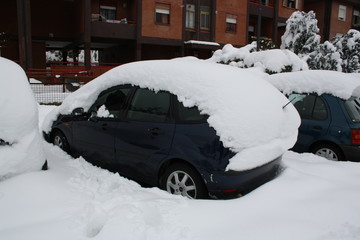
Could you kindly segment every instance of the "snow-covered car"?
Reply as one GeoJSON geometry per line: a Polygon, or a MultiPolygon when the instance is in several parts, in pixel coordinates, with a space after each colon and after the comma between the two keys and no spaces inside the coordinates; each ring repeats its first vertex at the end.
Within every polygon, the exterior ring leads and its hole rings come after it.
{"type": "Polygon", "coordinates": [[[62,104],[47,116],[42,127],[48,141],[75,155],[81,155],[88,161],[150,186],[157,186],[172,193],[194,198],[205,198],[209,196],[222,198],[231,195],[244,194],[274,177],[279,169],[282,154],[295,143],[300,119],[295,109],[281,93],[267,82],[263,73],[235,68],[192,58],[137,62],[120,66],[109,71],[68,96],[62,104]]]}
{"type": "Polygon", "coordinates": [[[19,65],[9,60],[0,57],[0,145],[0,179],[8,178],[14,175],[29,171],[40,170],[45,162],[45,157],[43,149],[42,140],[38,125],[38,108],[36,102],[25,73],[19,65]]]}
{"type": "Polygon", "coordinates": [[[301,117],[301,124],[297,141],[293,148],[295,152],[311,152],[331,160],[340,161],[344,160],[353,161],[360,161],[360,74],[354,73],[348,73],[320,70],[315,70],[311,71],[306,71],[276,74],[270,76],[270,82],[287,95],[298,111],[301,117]]]}

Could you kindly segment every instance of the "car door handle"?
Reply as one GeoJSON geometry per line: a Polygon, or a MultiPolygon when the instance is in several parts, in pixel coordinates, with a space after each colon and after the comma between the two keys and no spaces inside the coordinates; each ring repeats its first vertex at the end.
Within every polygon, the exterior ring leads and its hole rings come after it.
{"type": "Polygon", "coordinates": [[[320,126],[314,126],[313,129],[317,130],[321,130],[324,129],[320,126]]]}
{"type": "Polygon", "coordinates": [[[166,133],[162,130],[158,128],[151,128],[153,129],[148,129],[148,132],[152,135],[154,136],[163,134],[166,133]]]}

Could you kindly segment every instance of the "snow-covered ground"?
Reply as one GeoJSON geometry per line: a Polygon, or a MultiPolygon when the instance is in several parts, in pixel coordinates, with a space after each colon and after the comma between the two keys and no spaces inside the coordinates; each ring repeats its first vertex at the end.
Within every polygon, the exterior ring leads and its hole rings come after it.
{"type": "MultiPolygon", "coordinates": [[[[170,195],[156,188],[142,188],[136,183],[109,172],[90,165],[81,158],[74,159],[52,145],[43,142],[50,168],[48,171],[40,171],[23,174],[0,182],[0,239],[12,240],[33,239],[59,240],[68,239],[201,239],[293,239],[305,240],[310,239],[360,239],[360,163],[344,162],[332,162],[310,154],[297,154],[289,151],[283,156],[284,171],[280,176],[243,197],[230,200],[189,200],[185,198],[170,195]]],[[[39,106],[40,126],[46,114],[54,107],[50,106],[39,106]]]]}

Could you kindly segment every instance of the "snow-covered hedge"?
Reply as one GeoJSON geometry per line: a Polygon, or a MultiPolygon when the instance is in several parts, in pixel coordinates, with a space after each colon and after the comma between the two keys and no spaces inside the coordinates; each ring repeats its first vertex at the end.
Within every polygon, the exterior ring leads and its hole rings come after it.
{"type": "Polygon", "coordinates": [[[307,63],[301,59],[291,51],[287,50],[274,49],[256,52],[256,41],[250,44],[240,48],[236,48],[229,44],[225,45],[222,50],[217,50],[213,55],[208,61],[210,61],[229,65],[241,68],[245,68],[256,67],[269,74],[306,70],[308,69],[307,63]]]}

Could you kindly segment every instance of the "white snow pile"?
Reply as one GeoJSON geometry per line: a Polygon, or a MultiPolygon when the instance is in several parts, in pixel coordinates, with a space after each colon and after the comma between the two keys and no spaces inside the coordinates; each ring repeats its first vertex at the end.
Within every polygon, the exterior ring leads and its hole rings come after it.
{"type": "Polygon", "coordinates": [[[310,70],[306,71],[295,72],[274,74],[268,76],[270,83],[274,85],[278,89],[285,94],[298,93],[317,93],[318,95],[325,94],[330,94],[335,96],[346,100],[352,96],[356,97],[360,97],[360,73],[345,73],[336,71],[322,70],[310,70]]]}
{"type": "Polygon", "coordinates": [[[257,74],[253,71],[241,69],[219,64],[211,63],[191,58],[180,59],[136,62],[120,66],[111,70],[87,84],[66,98],[62,105],[49,114],[43,125],[43,131],[50,131],[52,123],[59,114],[70,114],[76,107],[83,107],[86,112],[102,91],[115,85],[124,84],[131,84],[157,91],[162,90],[168,91],[178,96],[179,100],[187,107],[197,106],[202,113],[209,115],[208,122],[216,131],[225,147],[231,148],[236,154],[230,161],[227,169],[236,170],[250,169],[266,163],[281,155],[295,143],[297,138],[297,131],[300,121],[298,114],[295,108],[291,105],[282,109],[289,102],[283,95],[266,81],[262,72],[257,74]]]}
{"type": "Polygon", "coordinates": [[[254,51],[256,47],[256,42],[253,43],[240,48],[236,48],[229,44],[225,45],[222,50],[217,50],[213,55],[208,61],[226,64],[237,67],[242,68],[246,68],[255,67],[260,68],[263,72],[272,73],[278,73],[286,71],[296,71],[307,70],[308,66],[306,62],[300,59],[297,55],[290,51],[285,49],[274,49],[256,52],[254,51]]]}
{"type": "Polygon", "coordinates": [[[7,178],[13,175],[34,170],[40,170],[45,161],[45,158],[38,126],[38,108],[26,76],[22,68],[12,61],[0,57],[0,138],[7,144],[0,144],[0,179],[7,178]]]}

